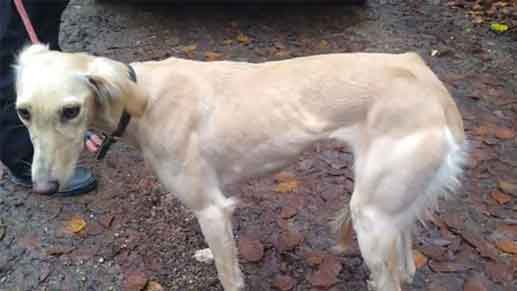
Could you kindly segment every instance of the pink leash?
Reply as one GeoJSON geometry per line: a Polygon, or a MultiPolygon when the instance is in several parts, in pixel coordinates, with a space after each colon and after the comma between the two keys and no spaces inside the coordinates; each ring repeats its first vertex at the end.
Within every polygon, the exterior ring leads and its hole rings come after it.
{"type": "Polygon", "coordinates": [[[36,44],[41,43],[40,42],[34,29],[27,13],[23,3],[22,0],[13,0],[15,4],[17,10],[22,20],[29,37],[33,44],[36,44]]]}

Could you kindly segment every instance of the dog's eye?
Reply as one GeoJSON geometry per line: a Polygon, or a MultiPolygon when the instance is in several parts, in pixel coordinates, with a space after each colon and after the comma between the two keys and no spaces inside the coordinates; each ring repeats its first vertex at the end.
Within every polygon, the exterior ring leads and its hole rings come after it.
{"type": "Polygon", "coordinates": [[[72,107],[67,107],[63,108],[61,117],[63,121],[65,121],[73,119],[78,116],[78,115],[80,111],[80,106],[74,106],[72,107]]]}
{"type": "Polygon", "coordinates": [[[24,108],[20,108],[17,110],[19,117],[20,115],[21,119],[26,120],[24,121],[29,121],[31,117],[30,111],[28,109],[24,108]]]}

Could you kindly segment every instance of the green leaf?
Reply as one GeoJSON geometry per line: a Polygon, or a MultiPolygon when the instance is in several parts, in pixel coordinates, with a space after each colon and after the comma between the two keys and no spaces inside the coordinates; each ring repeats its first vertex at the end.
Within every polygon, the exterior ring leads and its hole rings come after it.
{"type": "Polygon", "coordinates": [[[493,23],[490,25],[490,29],[495,32],[500,33],[507,31],[509,29],[508,25],[501,23],[493,23]]]}

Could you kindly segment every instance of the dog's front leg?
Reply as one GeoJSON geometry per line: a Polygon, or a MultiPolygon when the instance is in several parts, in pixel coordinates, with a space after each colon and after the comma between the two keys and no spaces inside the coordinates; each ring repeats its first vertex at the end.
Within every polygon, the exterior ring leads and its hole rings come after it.
{"type": "Polygon", "coordinates": [[[226,197],[222,192],[219,185],[218,176],[210,163],[201,157],[201,152],[196,134],[192,134],[187,142],[180,140],[175,143],[185,145],[178,149],[171,150],[168,154],[174,157],[173,159],[165,159],[149,151],[147,157],[156,170],[163,184],[183,202],[197,217],[201,230],[210,250],[197,251],[194,257],[198,260],[207,262],[214,258],[219,280],[226,291],[241,291],[244,287],[244,282],[238,263],[237,250],[233,235],[231,220],[235,204],[234,200],[226,197]],[[180,160],[182,163],[173,163],[180,160]]]}
{"type": "Polygon", "coordinates": [[[210,194],[211,201],[216,201],[204,209],[195,212],[201,227],[202,232],[214,258],[219,278],[221,283],[226,291],[238,291],[243,290],[244,286],[243,278],[238,263],[237,250],[233,236],[231,220],[234,206],[234,201],[225,197],[220,191],[213,190],[210,194]]]}

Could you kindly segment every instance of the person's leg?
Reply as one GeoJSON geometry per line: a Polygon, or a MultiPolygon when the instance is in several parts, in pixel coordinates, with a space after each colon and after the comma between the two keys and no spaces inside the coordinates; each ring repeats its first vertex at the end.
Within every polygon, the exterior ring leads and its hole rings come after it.
{"type": "MultiPolygon", "coordinates": [[[[15,56],[28,42],[28,37],[20,17],[11,1],[0,1],[0,56],[2,65],[0,69],[0,160],[8,169],[14,181],[27,186],[31,186],[30,166],[33,154],[33,149],[28,132],[19,119],[15,109],[14,75],[11,67],[14,62],[15,56]]],[[[61,20],[61,14],[69,1],[37,1],[25,1],[25,7],[38,36],[41,42],[46,43],[53,49],[59,49],[59,28],[61,20]]],[[[96,181],[91,172],[83,168],[77,168],[75,174],[67,188],[62,194],[78,194],[88,192],[96,187],[96,181]]]]}
{"type": "Polygon", "coordinates": [[[16,179],[17,183],[29,186],[31,181],[30,169],[33,153],[33,147],[28,133],[26,128],[20,121],[15,110],[13,97],[14,95],[12,87],[8,87],[0,90],[0,98],[6,103],[0,110],[0,159],[16,179]]]}
{"type": "Polygon", "coordinates": [[[33,150],[32,145],[27,130],[20,121],[17,115],[14,107],[15,97],[12,66],[16,51],[23,46],[25,39],[18,35],[24,35],[23,27],[17,24],[15,12],[12,1],[0,1],[0,59],[1,63],[0,70],[0,159],[13,175],[19,179],[19,182],[26,183],[30,182],[30,164],[32,160],[33,150]]]}

